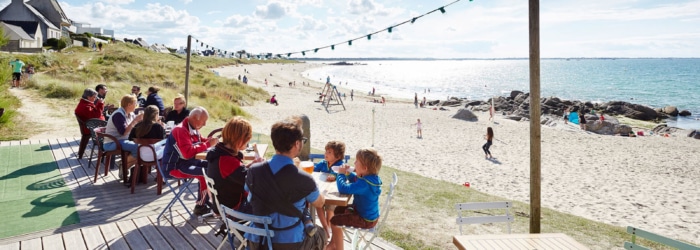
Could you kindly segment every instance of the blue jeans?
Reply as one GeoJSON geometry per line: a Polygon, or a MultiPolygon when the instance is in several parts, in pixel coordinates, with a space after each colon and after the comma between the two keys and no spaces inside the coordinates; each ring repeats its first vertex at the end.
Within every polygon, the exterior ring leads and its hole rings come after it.
{"type": "MultiPolygon", "coordinates": [[[[122,151],[127,151],[131,153],[131,156],[135,158],[137,155],[138,144],[137,144],[132,141],[126,139],[120,140],[119,141],[122,151]]],[[[104,144],[104,149],[108,151],[117,149],[115,142],[109,142],[104,144]]]]}

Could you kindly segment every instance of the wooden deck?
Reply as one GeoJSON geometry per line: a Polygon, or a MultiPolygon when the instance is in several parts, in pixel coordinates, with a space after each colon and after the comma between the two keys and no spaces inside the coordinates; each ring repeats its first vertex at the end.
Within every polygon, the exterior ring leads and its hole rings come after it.
{"type": "MultiPolygon", "coordinates": [[[[96,162],[93,156],[92,166],[88,169],[90,144],[83,159],[77,160],[79,138],[68,138],[64,139],[9,141],[0,141],[0,147],[33,144],[48,144],[50,147],[66,186],[71,189],[81,223],[68,226],[0,239],[0,249],[126,249],[215,249],[223,238],[214,236],[215,220],[207,220],[200,222],[196,219],[191,219],[179,203],[174,206],[172,223],[168,222],[169,218],[161,219],[161,225],[156,225],[157,216],[174,195],[164,186],[162,195],[156,195],[155,171],[149,176],[147,185],[137,184],[134,195],[119,180],[117,170],[111,170],[107,176],[103,176],[104,170],[102,165],[97,182],[93,183],[96,162]]],[[[379,239],[374,239],[373,249],[397,249],[399,248],[379,239]]],[[[186,196],[184,200],[188,208],[192,208],[196,197],[186,196]]],[[[193,191],[198,188],[196,183],[191,186],[193,191]]],[[[346,247],[350,248],[349,242],[346,247]]],[[[225,249],[231,248],[226,245],[225,249]]]]}

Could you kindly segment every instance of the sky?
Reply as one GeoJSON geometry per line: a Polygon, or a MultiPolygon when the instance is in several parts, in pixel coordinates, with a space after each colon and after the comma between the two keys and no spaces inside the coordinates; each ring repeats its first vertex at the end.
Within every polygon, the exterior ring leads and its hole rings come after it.
{"type": "MultiPolygon", "coordinates": [[[[529,51],[528,0],[462,0],[444,8],[445,14],[438,11],[420,18],[415,21],[372,36],[370,41],[365,38],[367,34],[382,30],[454,2],[454,0],[245,0],[167,0],[58,0],[64,11],[71,20],[113,30],[117,39],[141,37],[151,44],[156,43],[175,48],[186,45],[188,34],[208,46],[227,51],[245,50],[250,53],[264,53],[283,54],[306,51],[306,57],[336,58],[341,57],[364,58],[370,57],[437,58],[528,58],[529,51]],[[312,50],[337,43],[343,44],[316,52],[312,50]],[[362,37],[348,46],[347,40],[362,37]]],[[[675,1],[621,0],[540,0],[540,57],[700,57],[700,0],[675,1]]],[[[6,6],[11,0],[0,0],[0,6],[6,6]]],[[[299,53],[292,57],[302,57],[299,53]]]]}

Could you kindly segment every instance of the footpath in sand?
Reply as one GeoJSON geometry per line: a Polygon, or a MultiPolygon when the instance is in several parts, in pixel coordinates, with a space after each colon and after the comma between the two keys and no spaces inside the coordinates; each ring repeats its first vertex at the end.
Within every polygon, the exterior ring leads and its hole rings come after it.
{"type": "MultiPolygon", "coordinates": [[[[488,114],[477,113],[479,122],[469,122],[451,118],[458,108],[442,111],[425,108],[415,108],[411,100],[388,99],[386,106],[374,102],[365,94],[369,90],[355,90],[354,102],[350,100],[349,90],[341,89],[348,96],[344,100],[346,111],[340,106],[332,106],[327,111],[316,101],[323,85],[315,80],[308,86],[302,86],[302,82],[312,81],[302,76],[302,72],[319,65],[299,64],[266,64],[214,69],[223,77],[236,78],[240,75],[247,75],[250,85],[263,88],[278,98],[279,106],[261,103],[242,108],[259,119],[251,121],[256,132],[268,134],[273,123],[291,115],[306,114],[311,122],[311,147],[322,149],[328,140],[339,140],[346,143],[348,154],[352,154],[362,147],[374,146],[384,156],[384,164],[432,178],[458,183],[470,182],[472,187],[480,191],[518,201],[529,202],[529,123],[506,120],[497,116],[495,124],[488,123],[488,114]],[[485,142],[484,135],[488,126],[493,126],[495,133],[494,144],[491,149],[494,159],[486,160],[481,147],[485,142]],[[419,118],[423,124],[423,139],[417,139],[414,125],[419,118]],[[296,82],[296,87],[289,87],[288,82],[296,82]],[[373,116],[375,129],[372,134],[373,116]],[[268,85],[263,84],[267,77],[268,85]]],[[[700,142],[687,137],[666,138],[657,136],[632,138],[600,135],[578,130],[576,126],[561,123],[553,127],[542,126],[542,206],[618,226],[635,226],[673,238],[685,240],[700,244],[700,171],[697,156],[700,150],[700,142]]]]}

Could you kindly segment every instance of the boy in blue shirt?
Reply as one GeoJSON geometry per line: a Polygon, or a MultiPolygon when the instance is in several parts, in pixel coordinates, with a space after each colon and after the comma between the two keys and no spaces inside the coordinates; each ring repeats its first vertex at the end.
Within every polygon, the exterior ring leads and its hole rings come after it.
{"type": "Polygon", "coordinates": [[[337,214],[330,219],[332,233],[332,237],[327,249],[337,249],[341,250],[344,248],[343,231],[339,226],[349,226],[357,228],[371,228],[376,225],[379,217],[379,198],[382,182],[378,175],[382,161],[381,157],[374,148],[363,148],[358,151],[356,155],[355,168],[355,173],[348,172],[349,166],[345,165],[339,168],[336,181],[340,194],[354,194],[354,201],[352,205],[345,207],[337,207],[334,212],[337,214]]]}
{"type": "MultiPolygon", "coordinates": [[[[326,180],[330,182],[332,181],[336,181],[336,173],[332,169],[333,166],[339,166],[339,167],[343,165],[343,161],[345,149],[345,143],[338,141],[329,141],[325,147],[324,159],[314,165],[314,172],[318,172],[329,173],[326,180]]],[[[333,217],[336,206],[332,205],[324,205],[324,207],[328,221],[328,225],[330,225],[330,218],[333,217]]]]}

